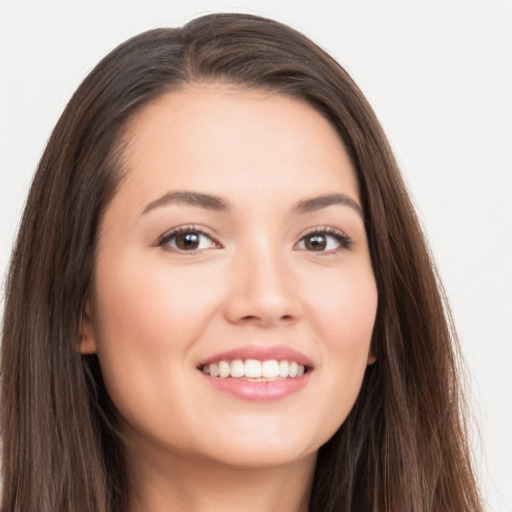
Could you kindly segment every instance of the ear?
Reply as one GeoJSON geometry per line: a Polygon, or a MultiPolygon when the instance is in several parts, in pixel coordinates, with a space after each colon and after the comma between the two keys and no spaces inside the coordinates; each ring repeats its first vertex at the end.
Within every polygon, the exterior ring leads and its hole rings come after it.
{"type": "Polygon", "coordinates": [[[90,302],[87,301],[81,316],[78,345],[78,350],[81,355],[90,355],[97,352],[97,348],[95,332],[91,316],[90,302]]]}
{"type": "Polygon", "coordinates": [[[367,361],[367,365],[369,366],[375,363],[375,362],[377,358],[374,354],[371,348],[370,349],[368,355],[367,361]]]}

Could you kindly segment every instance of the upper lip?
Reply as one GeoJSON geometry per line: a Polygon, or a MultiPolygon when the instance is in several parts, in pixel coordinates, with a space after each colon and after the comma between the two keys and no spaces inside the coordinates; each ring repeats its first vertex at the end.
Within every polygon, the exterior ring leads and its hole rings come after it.
{"type": "Polygon", "coordinates": [[[282,345],[258,345],[252,344],[226,351],[216,354],[203,360],[199,363],[199,367],[224,360],[225,361],[230,361],[238,359],[244,360],[251,359],[262,361],[269,360],[283,360],[296,361],[297,363],[311,368],[313,365],[311,359],[302,353],[288,346],[282,345]]]}

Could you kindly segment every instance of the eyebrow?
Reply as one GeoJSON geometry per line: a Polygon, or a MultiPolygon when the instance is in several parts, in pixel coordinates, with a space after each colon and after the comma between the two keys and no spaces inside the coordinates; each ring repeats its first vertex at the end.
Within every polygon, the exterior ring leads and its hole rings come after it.
{"type": "Polygon", "coordinates": [[[355,200],[344,194],[338,193],[333,193],[304,200],[299,202],[295,209],[299,213],[307,213],[311,212],[334,205],[343,205],[348,206],[357,212],[363,218],[363,212],[361,207],[355,200]]]}
{"type": "MultiPolygon", "coordinates": [[[[175,191],[166,193],[161,197],[147,204],[144,208],[142,213],[145,214],[154,209],[172,204],[181,204],[198,207],[217,212],[227,212],[230,208],[228,202],[217,196],[202,193],[187,191],[175,191]]],[[[359,204],[347,195],[339,193],[333,193],[302,200],[295,206],[294,210],[299,213],[307,213],[319,210],[334,205],[343,205],[348,206],[358,213],[363,218],[363,213],[359,204]]]]}
{"type": "Polygon", "coordinates": [[[156,208],[165,206],[171,204],[181,204],[198,207],[213,211],[224,212],[229,210],[229,206],[227,202],[221,198],[207,194],[185,191],[177,191],[175,192],[170,192],[155,200],[146,205],[142,213],[144,214],[156,208]]]}

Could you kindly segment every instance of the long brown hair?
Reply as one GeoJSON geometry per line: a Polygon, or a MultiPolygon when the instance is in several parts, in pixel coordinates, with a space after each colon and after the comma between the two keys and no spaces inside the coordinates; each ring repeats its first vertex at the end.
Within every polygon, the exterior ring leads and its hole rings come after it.
{"type": "Polygon", "coordinates": [[[81,313],[91,284],[99,219],[123,177],[123,129],[136,111],[158,96],[191,83],[224,82],[251,88],[268,89],[308,102],[333,123],[350,156],[358,178],[379,302],[372,344],[378,361],[367,369],[360,395],[346,422],[319,451],[310,504],[310,512],[358,511],[401,512],[482,511],[471,463],[464,421],[465,406],[459,380],[459,349],[449,310],[420,226],[390,148],[371,107],[345,70],[306,37],[277,22],[245,14],[217,14],[199,18],[178,29],[157,29],[136,36],[109,53],[87,77],[71,99],[53,133],[38,168],[28,198],[7,281],[2,354],[2,436],[3,512],[122,512],[127,494],[123,454],[116,432],[115,411],[106,392],[96,356],[81,356],[77,350],[81,313]]]}

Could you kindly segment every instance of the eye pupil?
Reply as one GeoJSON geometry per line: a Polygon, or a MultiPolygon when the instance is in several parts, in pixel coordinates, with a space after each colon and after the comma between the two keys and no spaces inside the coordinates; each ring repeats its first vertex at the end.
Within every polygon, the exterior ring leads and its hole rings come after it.
{"type": "Polygon", "coordinates": [[[327,245],[327,241],[325,236],[320,234],[316,234],[310,236],[305,239],[305,245],[308,250],[317,251],[321,251],[325,249],[327,245]]]}
{"type": "Polygon", "coordinates": [[[189,232],[181,234],[176,237],[176,244],[178,248],[185,250],[193,250],[198,248],[200,240],[199,233],[189,232]]]}

